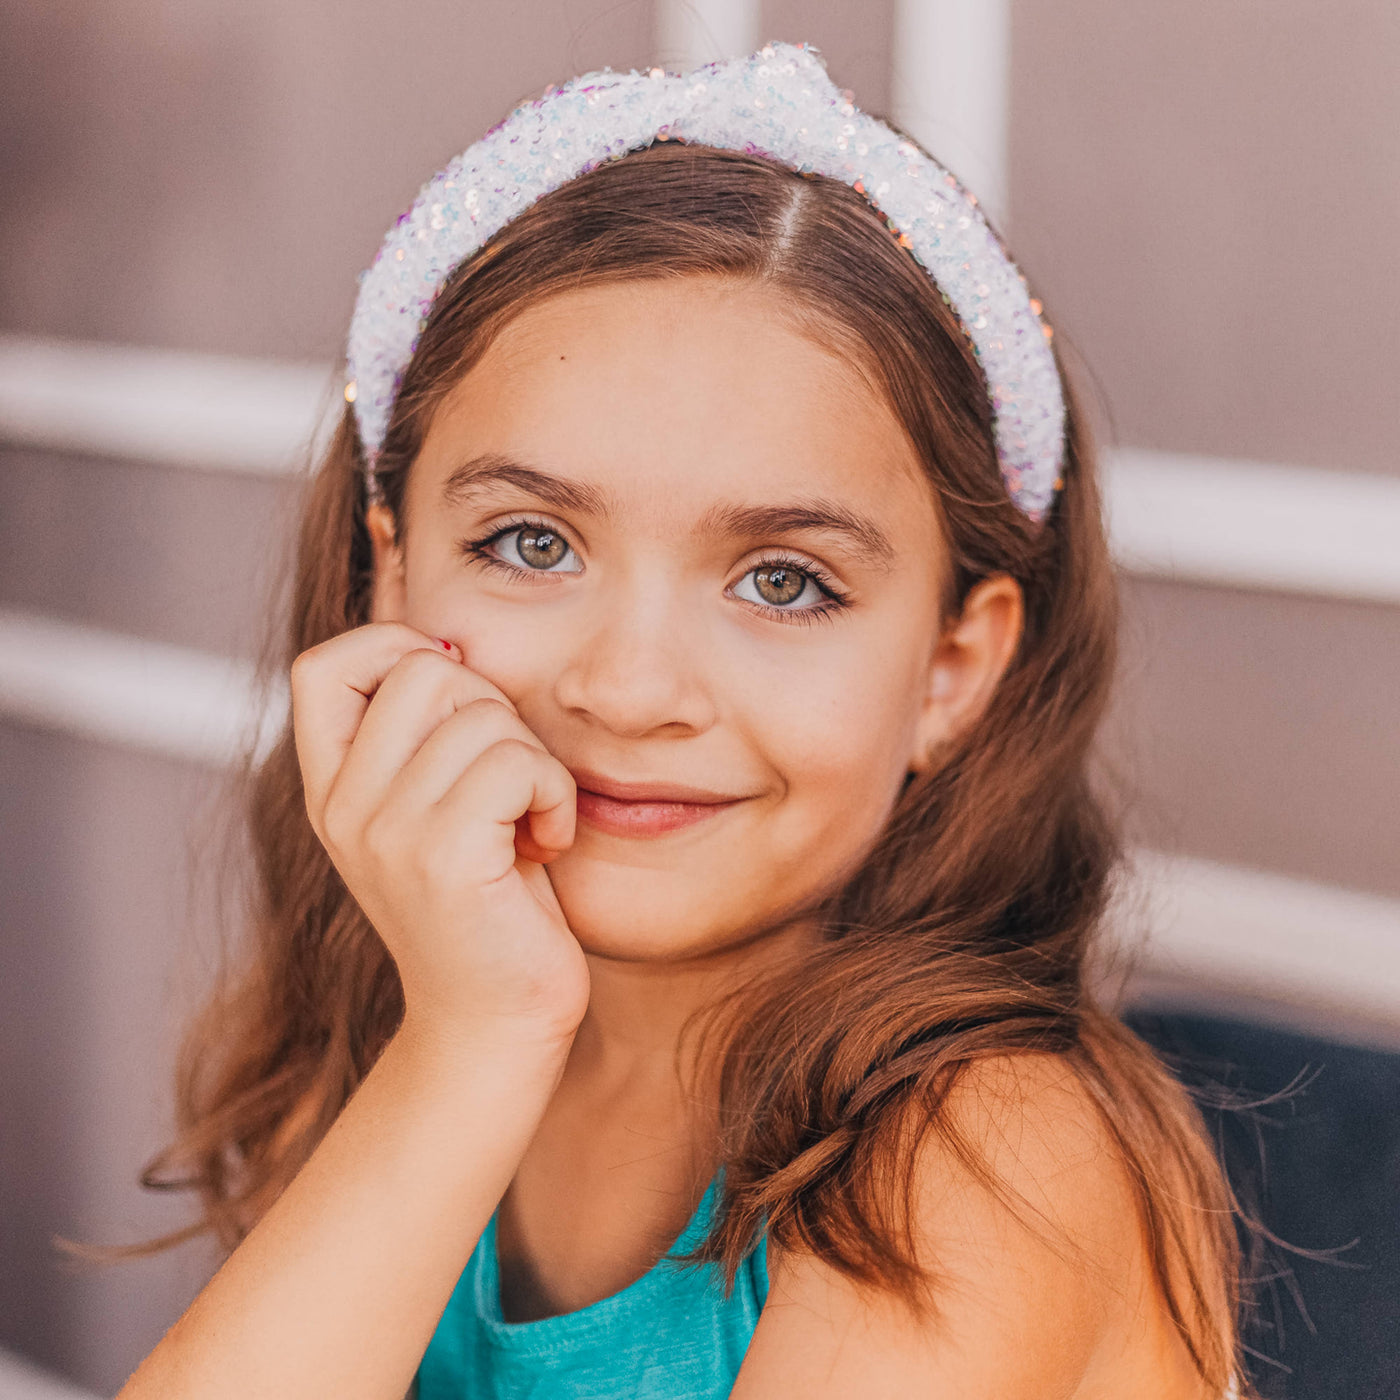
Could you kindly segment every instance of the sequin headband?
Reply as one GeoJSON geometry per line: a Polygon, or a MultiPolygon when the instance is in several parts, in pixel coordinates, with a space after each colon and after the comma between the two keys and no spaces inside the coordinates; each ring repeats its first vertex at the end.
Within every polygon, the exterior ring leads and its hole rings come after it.
{"type": "Polygon", "coordinates": [[[815,47],[774,41],[746,57],[711,63],[685,73],[596,70],[549,89],[539,100],[518,107],[424,186],[414,204],[393,226],[361,283],[348,337],[346,398],[353,405],[365,457],[368,498],[381,499],[375,468],[398,389],[437,294],[452,272],[510,220],[566,181],[662,138],[764,155],[800,172],[816,172],[843,181],[865,197],[928,273],[961,321],[983,370],[992,403],[996,450],[1005,487],[1015,505],[1033,521],[1042,520],[1060,486],[1065,412],[1058,369],[1049,343],[1052,331],[970,192],[917,145],[853,105],[851,92],[836,90],[815,47]]]}

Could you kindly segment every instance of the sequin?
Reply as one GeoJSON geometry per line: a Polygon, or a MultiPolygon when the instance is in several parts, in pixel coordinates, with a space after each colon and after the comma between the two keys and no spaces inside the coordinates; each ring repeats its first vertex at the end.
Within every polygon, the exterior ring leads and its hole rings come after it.
{"type": "Polygon", "coordinates": [[[346,400],[354,405],[370,482],[398,388],[436,296],[451,273],[534,201],[566,181],[655,141],[671,139],[758,154],[806,175],[840,179],[878,208],[891,232],[928,273],[966,331],[987,380],[1001,475],[1011,500],[1032,520],[1040,520],[1063,483],[1064,411],[1062,388],[1040,303],[988,225],[975,195],[912,141],[856,107],[852,90],[834,88],[817,48],[774,41],[752,54],[673,74],[660,67],[617,73],[607,67],[546,88],[540,98],[514,109],[428,183],[390,231],[370,268],[362,275],[348,339],[346,400]]]}

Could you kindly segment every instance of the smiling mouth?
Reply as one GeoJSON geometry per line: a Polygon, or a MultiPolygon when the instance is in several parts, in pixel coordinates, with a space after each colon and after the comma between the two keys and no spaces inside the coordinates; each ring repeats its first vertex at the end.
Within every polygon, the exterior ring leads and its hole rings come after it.
{"type": "Polygon", "coordinates": [[[623,800],[607,796],[579,787],[576,794],[578,817],[596,828],[617,835],[640,837],[659,835],[706,820],[739,805],[744,799],[721,802],[696,803],[670,800],[623,800]]]}

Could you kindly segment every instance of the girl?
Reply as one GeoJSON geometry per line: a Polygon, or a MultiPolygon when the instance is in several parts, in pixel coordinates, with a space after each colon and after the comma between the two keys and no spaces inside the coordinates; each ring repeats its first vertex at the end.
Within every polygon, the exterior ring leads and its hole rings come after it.
{"type": "Polygon", "coordinates": [[[346,412],[307,497],[289,639],[292,723],[256,776],[250,812],[260,896],[249,961],[192,1032],[182,1073],[181,1137],[160,1161],[187,1163],[211,1229],[230,1253],[215,1276],[128,1382],[122,1397],[679,1396],[1217,1399],[1235,1386],[1237,1262],[1230,1197],[1192,1105],[1149,1050],[1091,998],[1084,965],[1121,848],[1087,768],[1113,665],[1115,596],[1091,454],[1039,311],[971,196],[923,151],[835,91],[811,47],[779,44],[687,75],[591,73],[516,111],[427,186],[365,277],[351,330],[346,412]]]}

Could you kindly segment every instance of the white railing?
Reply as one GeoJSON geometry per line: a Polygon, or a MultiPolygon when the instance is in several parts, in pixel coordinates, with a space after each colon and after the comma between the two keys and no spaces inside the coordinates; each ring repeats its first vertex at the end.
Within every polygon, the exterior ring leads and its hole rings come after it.
{"type": "Polygon", "coordinates": [[[1010,0],[896,0],[893,14],[891,117],[975,193],[997,229],[1007,234],[1007,169],[1009,152],[1010,0]]]}
{"type": "Polygon", "coordinates": [[[1172,999],[1196,999],[1217,1011],[1269,1018],[1336,1038],[1400,1049],[1400,900],[1273,872],[1137,848],[1109,924],[1117,929],[1120,948],[1139,954],[1138,984],[1165,988],[1172,999]]]}
{"type": "Polygon", "coordinates": [[[750,54],[769,38],[781,38],[760,33],[761,15],[758,0],[655,0],[655,56],[660,63],[673,70],[686,71],[697,65],[733,56],[750,54]]]}
{"type": "Polygon", "coordinates": [[[329,365],[71,341],[0,333],[0,441],[64,452],[206,470],[281,475],[292,468],[339,397],[341,387],[329,365]]]}
{"type": "MultiPolygon", "coordinates": [[[[333,366],[80,343],[0,334],[0,443],[211,470],[275,474],[296,471],[326,436],[342,406],[333,366]]],[[[1121,566],[1133,573],[1176,580],[1321,595],[1392,604],[1400,602],[1400,478],[1125,448],[1107,453],[1103,468],[1111,543],[1121,566]]]]}
{"type": "Polygon", "coordinates": [[[28,612],[0,608],[0,718],[202,765],[222,766],[251,742],[264,755],[285,721],[288,700],[285,684],[277,688],[265,710],[258,705],[251,666],[233,659],[28,612]]]}
{"type": "Polygon", "coordinates": [[[1105,463],[1106,505],[1111,543],[1118,564],[1130,573],[1189,582],[1393,604],[1400,603],[1400,478],[1136,449],[1119,449],[1105,463]]]}

